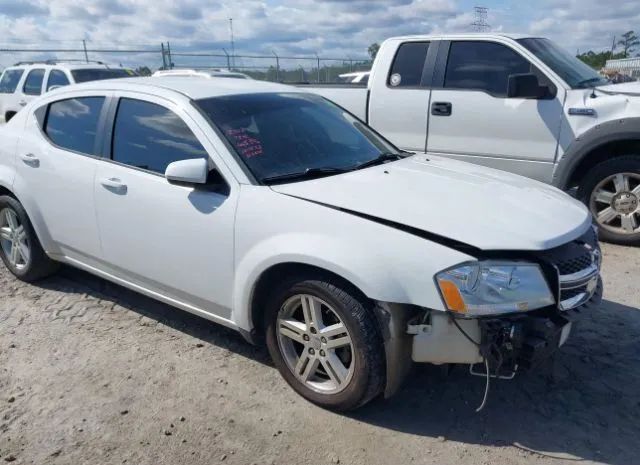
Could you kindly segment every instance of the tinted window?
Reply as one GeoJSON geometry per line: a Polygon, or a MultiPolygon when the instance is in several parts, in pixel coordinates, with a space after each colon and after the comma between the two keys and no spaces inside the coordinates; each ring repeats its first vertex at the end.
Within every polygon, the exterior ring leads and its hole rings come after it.
{"type": "Polygon", "coordinates": [[[64,87],[63,86],[69,85],[69,81],[66,75],[63,71],[59,70],[51,70],[48,78],[47,89],[48,92],[52,86],[64,87]]]}
{"type": "Polygon", "coordinates": [[[489,42],[453,42],[451,46],[447,66],[445,80],[445,87],[462,89],[481,90],[496,96],[506,97],[509,76],[513,74],[529,73],[532,69],[530,62],[513,50],[503,45],[489,42]]]}
{"type": "Polygon", "coordinates": [[[104,101],[104,97],[84,97],[53,102],[49,107],[45,125],[45,132],[54,144],[62,148],[88,154],[95,154],[95,144],[99,117],[104,101]]]}
{"type": "Polygon", "coordinates": [[[17,69],[12,70],[6,70],[2,76],[0,80],[0,93],[13,93],[15,90],[24,71],[17,69]]]}
{"type": "Polygon", "coordinates": [[[389,77],[389,85],[393,87],[415,87],[420,85],[424,66],[429,46],[429,43],[421,42],[408,42],[401,45],[398,50],[394,59],[389,77]]]}
{"type": "Polygon", "coordinates": [[[268,178],[316,169],[327,169],[348,170],[377,158],[383,153],[398,150],[388,144],[357,119],[332,103],[316,95],[297,93],[258,93],[216,97],[195,102],[222,133],[257,179],[269,184],[268,178]]]}
{"type": "Polygon", "coordinates": [[[23,93],[30,95],[40,95],[45,71],[42,69],[36,69],[29,72],[25,81],[23,88],[23,93]]]}
{"type": "Polygon", "coordinates": [[[124,69],[119,68],[117,69],[84,69],[72,70],[71,73],[76,83],[79,83],[91,81],[119,78],[130,77],[134,75],[134,74],[124,69]]]}
{"type": "Polygon", "coordinates": [[[136,100],[122,98],[119,104],[115,121],[112,154],[113,160],[135,167],[163,174],[170,163],[181,160],[207,157],[207,153],[187,126],[175,113],[161,106],[152,103],[136,100]]]}

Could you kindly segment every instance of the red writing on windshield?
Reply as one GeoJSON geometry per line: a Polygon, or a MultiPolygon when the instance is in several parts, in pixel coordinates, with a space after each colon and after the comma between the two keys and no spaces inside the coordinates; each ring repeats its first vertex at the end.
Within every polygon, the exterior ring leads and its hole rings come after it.
{"type": "Polygon", "coordinates": [[[263,151],[261,142],[257,139],[248,134],[246,128],[241,128],[239,129],[230,129],[224,130],[228,138],[232,141],[234,146],[241,156],[246,158],[250,158],[262,155],[263,151]]]}

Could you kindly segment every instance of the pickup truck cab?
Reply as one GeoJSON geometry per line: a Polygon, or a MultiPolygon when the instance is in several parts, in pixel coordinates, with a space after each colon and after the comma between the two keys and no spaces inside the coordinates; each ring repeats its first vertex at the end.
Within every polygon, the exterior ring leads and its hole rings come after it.
{"type": "Polygon", "coordinates": [[[375,60],[367,86],[308,86],[307,90],[323,95],[357,115],[395,144],[406,150],[440,155],[512,172],[552,184],[564,190],[575,190],[577,197],[589,207],[598,225],[603,239],[626,244],[640,244],[640,83],[612,84],[562,48],[547,39],[515,34],[467,34],[395,37],[384,41],[375,60]]]}
{"type": "Polygon", "coordinates": [[[21,62],[6,68],[0,77],[0,123],[8,122],[12,117],[32,100],[43,93],[71,84],[107,79],[112,79],[124,77],[130,77],[134,75],[133,71],[117,67],[111,67],[101,62],[82,63],[49,60],[41,62],[21,62]]]}
{"type": "Polygon", "coordinates": [[[384,392],[387,397],[397,389],[412,363],[469,364],[487,378],[491,375],[510,376],[552,355],[569,337],[574,319],[596,306],[601,298],[600,251],[589,213],[583,204],[551,186],[512,174],[444,158],[403,153],[349,113],[325,99],[293,87],[244,79],[203,79],[183,76],[124,79],[88,83],[56,90],[33,101],[0,130],[0,258],[17,278],[31,282],[55,272],[57,262],[74,266],[239,331],[250,341],[265,341],[276,366],[295,391],[321,406],[340,410],[356,408],[384,392]]]}

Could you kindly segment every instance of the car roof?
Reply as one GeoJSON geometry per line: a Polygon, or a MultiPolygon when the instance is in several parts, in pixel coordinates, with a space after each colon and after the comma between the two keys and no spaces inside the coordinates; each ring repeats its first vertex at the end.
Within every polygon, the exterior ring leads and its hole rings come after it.
{"type": "Polygon", "coordinates": [[[458,39],[467,39],[490,38],[507,38],[515,40],[533,37],[529,34],[513,33],[509,33],[479,32],[472,32],[468,33],[448,33],[424,35],[412,35],[392,37],[388,40],[445,40],[453,38],[458,39]]]}
{"type": "Polygon", "coordinates": [[[73,90],[125,91],[144,92],[158,94],[164,91],[171,91],[176,92],[195,100],[228,95],[275,92],[304,92],[295,87],[269,82],[246,79],[197,79],[187,76],[158,76],[154,77],[138,77],[93,81],[75,85],[73,90]]]}
{"type": "Polygon", "coordinates": [[[111,66],[101,63],[81,63],[59,62],[32,62],[28,63],[23,63],[5,67],[6,70],[15,69],[43,69],[50,68],[75,70],[84,69],[125,69],[118,66],[111,66]]]}

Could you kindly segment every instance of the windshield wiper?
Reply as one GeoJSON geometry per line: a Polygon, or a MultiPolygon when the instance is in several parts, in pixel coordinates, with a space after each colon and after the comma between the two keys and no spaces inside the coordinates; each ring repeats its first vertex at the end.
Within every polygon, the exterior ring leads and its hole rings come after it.
{"type": "Polygon", "coordinates": [[[377,157],[357,165],[350,170],[358,170],[369,167],[379,165],[385,163],[389,161],[396,161],[409,156],[402,153],[388,152],[384,152],[377,157]]]}
{"type": "Polygon", "coordinates": [[[344,169],[331,167],[322,167],[318,168],[308,168],[303,171],[288,173],[266,177],[260,179],[261,182],[266,184],[279,181],[291,181],[312,179],[331,175],[344,173],[348,171],[344,169]]]}
{"type": "Polygon", "coordinates": [[[577,83],[576,86],[578,88],[584,88],[593,87],[588,84],[592,83],[595,83],[600,81],[604,79],[599,77],[593,77],[595,78],[591,78],[583,80],[577,83]]]}

